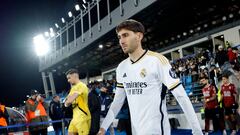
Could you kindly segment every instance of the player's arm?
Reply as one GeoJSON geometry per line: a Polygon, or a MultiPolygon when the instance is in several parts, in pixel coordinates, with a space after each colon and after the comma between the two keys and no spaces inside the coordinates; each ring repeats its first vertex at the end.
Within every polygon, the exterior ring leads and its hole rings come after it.
{"type": "Polygon", "coordinates": [[[68,95],[64,104],[66,108],[67,107],[70,106],[77,97],[83,93],[83,89],[81,85],[77,85],[72,87],[70,93],[72,93],[68,95]]]}
{"type": "Polygon", "coordinates": [[[113,102],[112,103],[104,120],[98,133],[98,135],[105,135],[105,133],[108,128],[113,121],[115,117],[116,117],[122,106],[125,100],[126,96],[126,94],[122,84],[118,83],[117,86],[116,91],[113,102]]]}
{"type": "Polygon", "coordinates": [[[78,93],[73,93],[73,94],[68,96],[64,104],[66,108],[67,107],[70,106],[72,103],[79,95],[78,93]]]}
{"type": "Polygon", "coordinates": [[[238,99],[237,95],[238,97],[237,92],[235,85],[233,83],[233,94],[235,101],[235,103],[238,103],[237,99],[238,101],[238,99]]]}
{"type": "Polygon", "coordinates": [[[197,117],[193,107],[191,103],[189,98],[186,93],[185,90],[182,85],[180,85],[175,88],[171,90],[172,93],[180,105],[188,121],[190,126],[191,126],[193,135],[202,135],[202,131],[197,117]]]}
{"type": "Polygon", "coordinates": [[[181,83],[179,78],[177,77],[168,60],[164,56],[160,55],[159,54],[158,71],[159,77],[165,86],[167,86],[168,90],[170,90],[180,105],[188,121],[190,126],[191,126],[193,135],[202,135],[202,131],[198,120],[195,112],[188,96],[187,96],[186,92],[181,83]]]}

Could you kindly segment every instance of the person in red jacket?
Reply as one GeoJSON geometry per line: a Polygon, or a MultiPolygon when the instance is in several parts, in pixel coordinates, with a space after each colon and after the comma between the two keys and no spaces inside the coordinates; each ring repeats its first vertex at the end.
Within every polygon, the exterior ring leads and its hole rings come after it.
{"type": "Polygon", "coordinates": [[[238,107],[236,100],[237,100],[236,95],[237,97],[237,92],[234,84],[230,83],[229,82],[228,75],[224,74],[222,76],[222,83],[223,83],[221,87],[221,92],[223,104],[223,106],[225,114],[225,121],[229,121],[229,126],[232,131],[232,134],[230,135],[235,135],[236,133],[236,111],[238,107]]]}
{"type": "Polygon", "coordinates": [[[228,58],[230,63],[236,63],[237,58],[237,54],[235,50],[234,48],[234,50],[230,47],[227,48],[228,52],[227,51],[228,58]]]}

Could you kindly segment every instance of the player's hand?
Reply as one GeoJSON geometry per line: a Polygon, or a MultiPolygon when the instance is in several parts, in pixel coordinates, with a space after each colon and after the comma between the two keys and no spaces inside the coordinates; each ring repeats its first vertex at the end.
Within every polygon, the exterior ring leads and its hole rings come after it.
{"type": "Polygon", "coordinates": [[[65,101],[64,106],[67,107],[68,107],[67,103],[65,101]]]}
{"type": "Polygon", "coordinates": [[[39,102],[43,100],[42,99],[41,95],[38,95],[36,100],[39,102]]]}
{"type": "Polygon", "coordinates": [[[99,133],[98,131],[97,135],[105,135],[106,131],[104,130],[106,129],[100,128],[99,133]]]}
{"type": "Polygon", "coordinates": [[[206,108],[206,104],[205,99],[203,103],[203,108],[206,108]]]}
{"type": "Polygon", "coordinates": [[[210,100],[211,99],[206,99],[205,101],[207,104],[210,100]]]}

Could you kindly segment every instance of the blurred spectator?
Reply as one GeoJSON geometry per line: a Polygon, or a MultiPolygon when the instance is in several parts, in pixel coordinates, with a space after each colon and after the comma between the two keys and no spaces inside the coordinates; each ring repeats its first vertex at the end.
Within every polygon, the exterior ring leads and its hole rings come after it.
{"type": "Polygon", "coordinates": [[[31,96],[26,102],[25,108],[26,114],[27,119],[30,124],[29,129],[30,135],[47,135],[47,130],[48,124],[38,124],[41,122],[48,122],[48,117],[46,112],[47,106],[48,105],[44,102],[44,98],[41,95],[37,90],[31,90],[31,96]],[[30,125],[33,124],[35,125],[30,125]]]}
{"type": "Polygon", "coordinates": [[[240,48],[238,47],[236,51],[237,55],[237,62],[239,66],[240,64],[240,48]]]}
{"type": "Polygon", "coordinates": [[[8,114],[7,109],[6,111],[5,105],[0,102],[0,135],[7,135],[8,133],[7,128],[3,128],[7,126],[8,126],[8,116],[9,118],[8,114]]]}
{"type": "Polygon", "coordinates": [[[210,80],[209,80],[214,87],[216,88],[216,92],[218,92],[217,81],[218,83],[218,77],[220,77],[220,73],[219,68],[218,69],[215,65],[211,65],[210,68],[209,72],[209,76],[210,80]]]}
{"type": "Polygon", "coordinates": [[[100,89],[98,87],[92,86],[92,88],[88,96],[88,105],[91,115],[91,126],[89,135],[96,135],[99,130],[100,126],[100,118],[101,106],[99,94],[100,94],[100,89]]]}
{"type": "Polygon", "coordinates": [[[231,62],[235,63],[237,59],[237,54],[234,48],[234,52],[233,49],[229,46],[227,49],[227,53],[229,62],[231,63],[231,62]]]}
{"type": "Polygon", "coordinates": [[[225,47],[228,47],[226,48],[231,47],[231,43],[230,45],[229,41],[226,41],[225,43],[225,47]]]}
{"type": "MultiPolygon", "coordinates": [[[[102,123],[107,114],[108,111],[113,100],[109,94],[108,95],[108,90],[106,86],[105,85],[104,83],[100,88],[101,91],[100,96],[101,109],[100,118],[100,123],[102,123]]],[[[113,135],[114,135],[114,129],[111,123],[110,130],[110,134],[113,135]]]]}
{"type": "Polygon", "coordinates": [[[227,53],[224,49],[222,45],[219,45],[218,47],[218,51],[216,53],[215,62],[218,63],[219,67],[221,67],[227,60],[228,62],[228,57],[227,53]]]}
{"type": "Polygon", "coordinates": [[[221,92],[223,100],[223,106],[225,113],[225,121],[229,123],[230,124],[228,124],[231,130],[232,130],[232,134],[230,135],[235,135],[236,133],[236,113],[237,105],[236,98],[237,94],[236,89],[234,85],[235,84],[229,83],[229,76],[227,74],[223,74],[222,77],[222,83],[223,83],[221,87],[221,92]]]}
{"type": "Polygon", "coordinates": [[[232,47],[232,52],[233,52],[235,57],[234,62],[237,63],[238,54],[238,50],[235,46],[233,49],[232,47]]]}
{"type": "MultiPolygon", "coordinates": [[[[50,102],[49,111],[49,115],[52,120],[52,121],[61,120],[63,119],[63,111],[61,107],[60,101],[60,97],[58,95],[54,95],[52,101],[50,102]]],[[[57,122],[55,123],[56,122],[52,123],[55,133],[55,135],[59,135],[62,134],[62,122],[57,122]]]]}
{"type": "Polygon", "coordinates": [[[198,61],[200,66],[205,66],[207,63],[207,58],[206,58],[203,56],[201,56],[198,61]]]}

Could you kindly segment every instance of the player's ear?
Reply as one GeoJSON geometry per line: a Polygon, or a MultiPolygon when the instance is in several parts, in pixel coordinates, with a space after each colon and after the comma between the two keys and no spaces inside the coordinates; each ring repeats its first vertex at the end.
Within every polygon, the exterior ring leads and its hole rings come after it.
{"type": "Polygon", "coordinates": [[[139,41],[142,41],[143,37],[143,33],[139,32],[137,32],[137,36],[139,41]]]}
{"type": "Polygon", "coordinates": [[[77,78],[80,76],[78,74],[74,74],[74,77],[77,78]]]}

